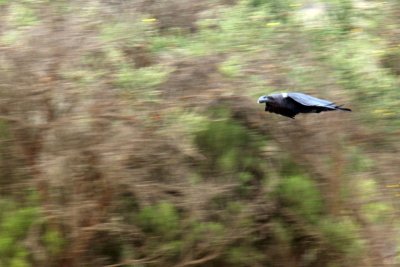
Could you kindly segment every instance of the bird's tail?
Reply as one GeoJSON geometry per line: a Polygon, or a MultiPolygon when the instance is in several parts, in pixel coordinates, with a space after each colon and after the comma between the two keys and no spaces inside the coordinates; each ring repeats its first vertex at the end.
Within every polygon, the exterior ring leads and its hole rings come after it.
{"type": "Polygon", "coordinates": [[[339,105],[341,106],[336,106],[336,109],[344,111],[348,111],[351,112],[352,110],[348,108],[343,108],[342,106],[344,105],[339,105]]]}

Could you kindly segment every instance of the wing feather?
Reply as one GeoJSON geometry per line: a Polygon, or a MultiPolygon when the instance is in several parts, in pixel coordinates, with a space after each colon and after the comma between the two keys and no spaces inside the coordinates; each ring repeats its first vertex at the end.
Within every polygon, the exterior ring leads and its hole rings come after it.
{"type": "Polygon", "coordinates": [[[321,99],[308,95],[300,93],[292,92],[290,93],[288,93],[288,97],[302,105],[306,106],[310,106],[325,107],[329,109],[336,109],[336,105],[332,102],[327,100],[321,99]]]}

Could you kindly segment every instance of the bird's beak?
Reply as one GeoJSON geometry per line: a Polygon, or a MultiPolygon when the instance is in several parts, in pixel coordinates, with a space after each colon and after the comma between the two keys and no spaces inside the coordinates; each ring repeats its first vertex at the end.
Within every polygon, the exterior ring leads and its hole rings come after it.
{"type": "Polygon", "coordinates": [[[260,104],[268,102],[267,101],[267,96],[261,96],[260,98],[259,96],[258,103],[260,104]]]}

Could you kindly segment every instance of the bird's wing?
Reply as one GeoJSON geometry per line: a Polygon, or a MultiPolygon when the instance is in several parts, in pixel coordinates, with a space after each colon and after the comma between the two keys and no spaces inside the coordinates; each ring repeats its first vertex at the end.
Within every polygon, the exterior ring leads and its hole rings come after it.
{"type": "Polygon", "coordinates": [[[292,93],[288,93],[288,97],[304,106],[314,106],[330,108],[335,109],[335,104],[332,102],[327,100],[321,99],[308,95],[300,93],[290,92],[292,93]]]}

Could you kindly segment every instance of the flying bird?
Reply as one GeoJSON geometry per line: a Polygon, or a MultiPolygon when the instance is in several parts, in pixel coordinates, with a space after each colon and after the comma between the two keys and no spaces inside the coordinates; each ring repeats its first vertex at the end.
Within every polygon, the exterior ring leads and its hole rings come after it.
{"type": "Polygon", "coordinates": [[[265,110],[266,111],[278,114],[294,119],[295,116],[300,113],[318,113],[326,111],[342,110],[343,111],[351,111],[351,109],[346,108],[342,108],[343,105],[337,105],[330,101],[322,99],[317,98],[306,94],[295,92],[291,92],[287,93],[282,93],[267,95],[259,97],[258,102],[259,104],[266,103],[265,110]]]}

